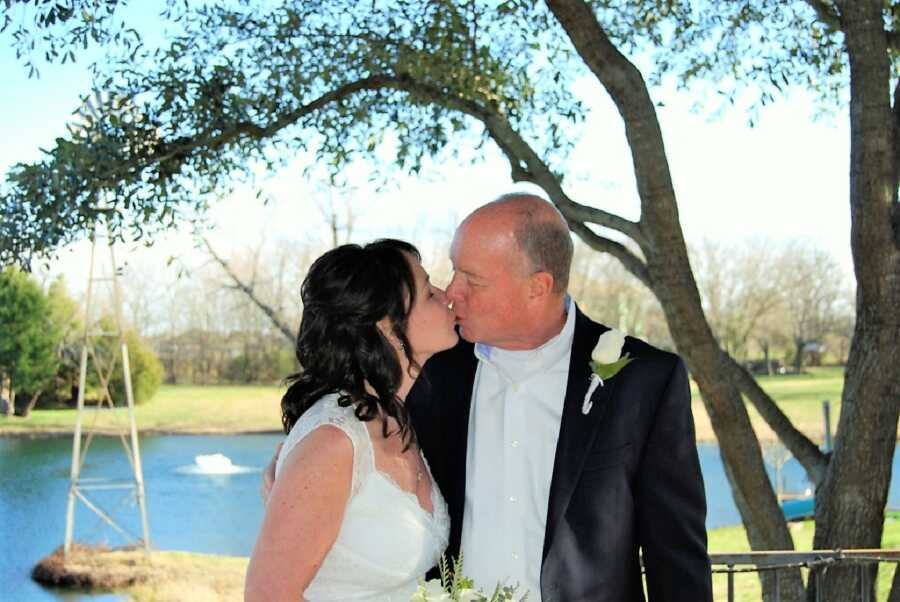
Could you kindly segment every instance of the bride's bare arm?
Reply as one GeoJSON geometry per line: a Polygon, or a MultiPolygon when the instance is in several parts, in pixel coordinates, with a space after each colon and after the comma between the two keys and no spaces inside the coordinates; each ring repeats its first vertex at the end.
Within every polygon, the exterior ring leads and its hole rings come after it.
{"type": "Polygon", "coordinates": [[[318,570],[324,558],[336,539],[351,490],[353,451],[350,439],[335,426],[320,426],[305,437],[288,455],[285,466],[271,489],[262,526],[251,557],[246,576],[244,598],[246,602],[261,601],[299,600],[318,570]]]}
{"type": "Polygon", "coordinates": [[[267,503],[273,485],[275,480],[275,470],[278,458],[282,448],[283,442],[277,445],[274,455],[262,473],[261,494],[264,504],[267,503]]]}

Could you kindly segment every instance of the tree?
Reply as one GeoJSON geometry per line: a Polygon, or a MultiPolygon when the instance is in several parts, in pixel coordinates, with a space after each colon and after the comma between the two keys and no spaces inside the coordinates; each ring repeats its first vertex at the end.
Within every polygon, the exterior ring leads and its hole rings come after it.
{"type": "MultiPolygon", "coordinates": [[[[548,0],[543,4],[514,0],[499,3],[394,1],[365,4],[347,1],[287,1],[262,15],[248,2],[208,4],[182,17],[184,32],[143,66],[130,61],[112,65],[101,85],[138,108],[119,118],[113,110],[76,139],[60,139],[43,161],[13,169],[0,206],[0,259],[30,260],[82,235],[95,216],[93,201],[102,191],[125,211],[114,219],[113,228],[147,235],[206,203],[205,195],[227,191],[238,174],[250,178],[254,168],[284,162],[288,150],[311,149],[337,179],[346,163],[377,148],[387,127],[397,132],[396,166],[410,171],[453,142],[490,141],[509,159],[511,179],[540,187],[568,220],[572,231],[594,250],[612,255],[658,298],[677,348],[684,356],[702,394],[751,545],[757,549],[791,549],[794,543],[781,516],[742,397],[749,399],[817,485],[817,547],[877,547],[880,541],[900,399],[900,370],[893,369],[900,330],[900,212],[897,201],[896,120],[890,94],[897,3],[880,0],[754,0],[732,3],[611,0],[548,0]],[[749,373],[720,347],[705,316],[679,221],[678,207],[660,127],[647,79],[625,53],[649,49],[654,65],[648,79],[705,77],[722,85],[726,96],[750,81],[764,104],[784,85],[799,82],[835,96],[847,93],[846,72],[850,74],[852,244],[857,283],[857,316],[835,449],[830,461],[784,415],[749,373]],[[564,179],[566,150],[585,112],[570,85],[579,74],[594,78],[607,92],[622,118],[634,165],[642,216],[634,222],[571,197],[564,179]]],[[[848,600],[860,586],[856,573],[832,567],[822,583],[826,600],[848,600]]],[[[799,571],[780,581],[783,600],[802,597],[799,571]]],[[[774,595],[773,579],[762,576],[766,599],[774,595]]]]}
{"type": "Polygon", "coordinates": [[[803,370],[804,349],[811,342],[824,343],[825,337],[837,328],[839,318],[838,311],[838,302],[841,292],[840,268],[834,260],[822,251],[807,247],[798,246],[783,258],[782,265],[790,276],[785,287],[785,308],[790,326],[790,332],[794,345],[794,368],[798,373],[803,370]]]}
{"type": "Polygon", "coordinates": [[[775,243],[760,240],[740,245],[724,245],[705,241],[692,252],[692,264],[696,271],[705,312],[718,341],[726,352],[742,360],[746,360],[751,343],[758,343],[768,362],[772,343],[782,345],[787,339],[793,346],[796,371],[802,370],[803,349],[810,343],[824,343],[827,336],[836,333],[842,317],[846,319],[839,302],[845,291],[843,274],[839,264],[825,251],[805,242],[775,243]]]}
{"type": "MultiPolygon", "coordinates": [[[[851,245],[856,282],[856,320],[849,354],[834,451],[823,481],[817,487],[815,548],[855,547],[868,548],[880,545],[900,404],[900,372],[897,368],[897,338],[900,333],[900,208],[898,201],[900,104],[900,84],[891,79],[898,65],[900,3],[893,0],[810,0],[786,3],[757,1],[745,3],[723,3],[693,30],[715,31],[716,62],[698,58],[697,36],[685,35],[669,55],[692,65],[699,77],[717,77],[735,89],[748,80],[759,86],[762,103],[787,84],[807,86],[827,98],[849,101],[851,139],[849,204],[851,212],[851,245]]],[[[858,572],[843,568],[820,575],[826,601],[854,599],[861,587],[858,572]]],[[[896,579],[893,595],[900,596],[896,579]]]]}
{"type": "Polygon", "coordinates": [[[698,276],[698,283],[705,313],[720,345],[725,352],[742,360],[746,360],[752,336],[762,330],[763,322],[774,313],[783,309],[784,295],[789,270],[783,261],[786,254],[783,247],[761,239],[744,245],[722,245],[706,240],[691,252],[692,264],[698,276]]]}
{"type": "MultiPolygon", "coordinates": [[[[128,52],[135,50],[142,43],[139,34],[116,17],[117,10],[127,4],[127,0],[96,0],[89,2],[78,0],[3,0],[5,11],[0,28],[0,33],[9,31],[12,37],[17,59],[22,61],[32,77],[39,76],[38,62],[42,59],[49,63],[58,63],[74,62],[79,51],[87,49],[89,45],[119,47],[128,52]],[[40,55],[36,61],[34,54],[40,55]]],[[[173,0],[168,0],[167,7],[171,8],[173,0]]]]}
{"type": "Polygon", "coordinates": [[[0,272],[0,368],[0,375],[10,380],[10,409],[15,409],[16,392],[29,392],[30,398],[21,409],[16,409],[17,414],[26,416],[34,406],[43,389],[51,383],[58,364],[56,350],[61,334],[51,319],[47,299],[37,283],[25,273],[14,268],[8,268],[0,272]]]}
{"type": "MultiPolygon", "coordinates": [[[[139,404],[150,400],[161,384],[163,375],[163,368],[158,358],[133,330],[125,330],[124,341],[127,346],[134,404],[139,404]]],[[[125,405],[127,399],[122,365],[120,341],[118,337],[106,335],[95,335],[92,341],[94,352],[91,356],[91,362],[99,362],[98,366],[107,382],[109,397],[112,403],[120,407],[125,405]]],[[[98,389],[98,396],[102,401],[106,396],[102,389],[104,384],[99,377],[97,370],[89,370],[87,377],[87,386],[98,389]]],[[[108,333],[116,332],[115,320],[109,317],[103,317],[98,323],[103,332],[108,333]]]]}
{"type": "Polygon", "coordinates": [[[58,362],[53,384],[47,390],[36,407],[45,407],[49,405],[59,405],[62,401],[71,405],[76,402],[79,373],[80,353],[83,331],[83,325],[80,318],[80,309],[78,303],[70,297],[63,277],[61,276],[52,281],[47,290],[47,297],[50,320],[61,336],[56,350],[58,362]]]}
{"type": "Polygon", "coordinates": [[[597,254],[586,245],[579,243],[575,247],[575,251],[569,283],[569,293],[583,311],[598,321],[667,349],[674,347],[662,310],[653,294],[615,259],[597,254]]]}

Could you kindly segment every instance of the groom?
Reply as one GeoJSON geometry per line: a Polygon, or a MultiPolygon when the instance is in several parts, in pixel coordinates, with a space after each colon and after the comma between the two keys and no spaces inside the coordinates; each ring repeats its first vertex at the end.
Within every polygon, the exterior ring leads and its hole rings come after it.
{"type": "Polygon", "coordinates": [[[448,504],[452,523],[448,554],[463,554],[464,572],[486,591],[501,580],[548,602],[628,602],[644,600],[640,559],[642,555],[650,601],[708,602],[712,600],[709,558],[706,549],[704,490],[695,443],[686,366],[679,357],[629,337],[622,350],[634,360],[587,396],[592,373],[591,353],[606,328],[584,316],[566,294],[573,248],[566,222],[553,206],[534,195],[507,195],[474,211],[457,229],[450,252],[455,274],[448,288],[462,339],[455,348],[432,357],[407,399],[419,441],[448,504]]]}

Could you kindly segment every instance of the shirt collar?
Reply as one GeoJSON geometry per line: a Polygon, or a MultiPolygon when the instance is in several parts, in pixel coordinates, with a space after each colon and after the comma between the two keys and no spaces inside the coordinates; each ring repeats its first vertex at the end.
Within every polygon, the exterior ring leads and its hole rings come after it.
{"type": "Polygon", "coordinates": [[[526,350],[508,350],[482,343],[476,343],[474,350],[476,357],[480,360],[490,364],[509,377],[518,380],[525,374],[532,374],[549,368],[569,354],[574,334],[575,316],[575,305],[570,296],[566,296],[566,320],[560,332],[537,348],[526,350]]]}

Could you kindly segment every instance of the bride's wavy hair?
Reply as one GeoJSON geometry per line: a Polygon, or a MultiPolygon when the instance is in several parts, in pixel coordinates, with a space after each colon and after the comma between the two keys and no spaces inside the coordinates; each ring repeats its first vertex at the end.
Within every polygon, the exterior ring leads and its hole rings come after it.
{"type": "Polygon", "coordinates": [[[283,427],[287,434],[299,418],[323,396],[332,393],[338,393],[338,402],[342,407],[354,406],[355,415],[361,420],[366,421],[382,416],[382,434],[389,435],[387,416],[393,417],[398,423],[402,440],[408,444],[413,438],[408,412],[396,395],[402,381],[402,367],[394,348],[375,323],[387,317],[393,326],[392,335],[399,340],[411,370],[420,368],[413,359],[413,354],[407,335],[408,315],[415,302],[416,284],[409,256],[421,259],[418,250],[408,242],[392,239],[381,239],[366,245],[346,244],[326,252],[312,264],[301,286],[303,309],[295,352],[301,371],[286,377],[289,387],[281,401],[283,427]]]}

